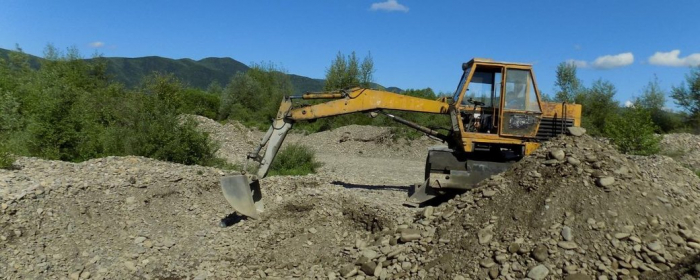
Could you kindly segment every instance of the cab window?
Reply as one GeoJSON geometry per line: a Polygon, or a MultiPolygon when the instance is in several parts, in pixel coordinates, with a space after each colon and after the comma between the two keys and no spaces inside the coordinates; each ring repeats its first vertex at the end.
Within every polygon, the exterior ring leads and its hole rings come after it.
{"type": "Polygon", "coordinates": [[[468,68],[468,69],[464,71],[463,75],[459,82],[458,87],[455,92],[452,99],[455,103],[458,100],[461,93],[471,70],[471,68],[468,68]]]}
{"type": "Polygon", "coordinates": [[[476,71],[473,76],[470,82],[466,93],[465,94],[465,98],[463,98],[462,105],[469,105],[466,100],[472,99],[481,102],[485,103],[484,107],[492,107],[491,97],[494,85],[494,78],[492,73],[484,72],[480,71],[476,71]]]}
{"type": "Polygon", "coordinates": [[[477,70],[473,75],[466,93],[462,101],[462,106],[467,106],[470,104],[466,101],[470,99],[481,102],[485,104],[483,107],[498,107],[500,104],[501,78],[501,72],[500,68],[490,68],[477,66],[477,70]]]}
{"type": "Polygon", "coordinates": [[[535,112],[541,112],[537,97],[532,78],[529,70],[511,69],[507,69],[506,84],[505,109],[535,112]]]}

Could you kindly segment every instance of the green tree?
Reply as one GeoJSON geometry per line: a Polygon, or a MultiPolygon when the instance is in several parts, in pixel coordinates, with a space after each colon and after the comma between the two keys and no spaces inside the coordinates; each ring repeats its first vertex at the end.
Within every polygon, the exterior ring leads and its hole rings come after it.
{"type": "Polygon", "coordinates": [[[21,116],[19,112],[20,104],[13,95],[6,91],[0,89],[0,136],[4,133],[8,133],[21,127],[21,116]]]}
{"type": "Polygon", "coordinates": [[[15,157],[11,152],[8,142],[11,135],[21,127],[21,116],[19,113],[19,104],[14,97],[14,96],[0,88],[0,169],[7,168],[11,168],[14,161],[15,161],[15,157]]]}
{"type": "Polygon", "coordinates": [[[582,125],[587,128],[590,134],[595,135],[600,135],[603,131],[607,119],[616,114],[619,107],[618,102],[614,100],[614,96],[616,93],[616,89],[614,85],[608,81],[600,80],[596,80],[590,88],[576,95],[574,101],[577,103],[582,105],[582,125]]]}
{"type": "Polygon", "coordinates": [[[556,78],[555,85],[558,89],[554,97],[556,101],[564,102],[571,102],[575,101],[576,97],[580,92],[582,90],[581,83],[577,76],[577,68],[575,64],[568,62],[561,62],[557,67],[556,74],[556,78]]]}
{"type": "Polygon", "coordinates": [[[677,87],[672,87],[671,96],[675,101],[675,103],[689,113],[688,124],[696,131],[700,131],[700,67],[694,67],[685,77],[686,81],[682,83],[677,87]]]}
{"type": "Polygon", "coordinates": [[[635,107],[642,108],[650,110],[661,110],[664,108],[666,100],[664,91],[661,88],[659,84],[658,77],[655,76],[653,80],[648,83],[643,90],[643,93],[641,97],[635,99],[633,103],[635,107]]]}
{"type": "Polygon", "coordinates": [[[374,80],[374,64],[373,59],[370,52],[365,58],[364,58],[360,67],[360,86],[364,88],[370,88],[374,80]]]}
{"type": "Polygon", "coordinates": [[[191,114],[203,116],[212,119],[217,119],[221,99],[218,94],[214,94],[195,88],[185,88],[182,99],[183,103],[182,104],[181,112],[187,114],[191,114]]]}
{"type": "Polygon", "coordinates": [[[207,93],[217,95],[221,95],[223,91],[223,87],[216,81],[212,81],[209,85],[206,90],[207,93]]]}
{"type": "Polygon", "coordinates": [[[604,127],[605,133],[621,152],[630,154],[645,155],[656,154],[659,150],[659,144],[662,138],[655,133],[656,128],[652,120],[649,110],[641,108],[624,108],[621,113],[610,116],[604,127]]]}
{"type": "Polygon", "coordinates": [[[360,63],[354,51],[350,55],[346,56],[340,52],[337,53],[336,57],[332,62],[330,67],[326,71],[324,90],[330,91],[360,86],[368,88],[373,81],[374,65],[373,60],[370,53],[367,55],[360,64],[360,63]]]}
{"type": "Polygon", "coordinates": [[[180,113],[186,108],[187,100],[182,98],[186,92],[184,86],[171,76],[155,74],[147,78],[140,89],[128,91],[120,84],[111,82],[106,74],[104,61],[100,59],[85,61],[74,47],[63,52],[50,45],[45,49],[45,58],[36,70],[29,67],[22,53],[12,53],[10,61],[0,60],[0,148],[0,166],[8,167],[14,155],[23,155],[70,161],[82,161],[90,158],[114,155],[138,155],[187,164],[213,164],[216,145],[208,140],[207,135],[198,131],[194,122],[180,117],[180,113]]]}
{"type": "Polygon", "coordinates": [[[667,133],[681,129],[683,125],[682,118],[679,114],[669,111],[665,109],[666,95],[660,85],[657,77],[655,76],[653,80],[648,83],[643,90],[643,95],[633,101],[634,108],[639,108],[647,110],[650,114],[651,118],[657,129],[656,133],[667,133]]]}
{"type": "Polygon", "coordinates": [[[539,92],[541,97],[542,101],[547,102],[556,102],[559,100],[557,100],[549,94],[541,91],[539,92]]]}
{"type": "Polygon", "coordinates": [[[249,125],[261,127],[268,126],[271,119],[275,117],[281,101],[283,97],[293,94],[293,87],[289,78],[283,71],[271,63],[267,64],[253,64],[250,69],[245,73],[237,73],[231,80],[222,92],[221,103],[219,113],[220,119],[234,119],[249,125]]]}

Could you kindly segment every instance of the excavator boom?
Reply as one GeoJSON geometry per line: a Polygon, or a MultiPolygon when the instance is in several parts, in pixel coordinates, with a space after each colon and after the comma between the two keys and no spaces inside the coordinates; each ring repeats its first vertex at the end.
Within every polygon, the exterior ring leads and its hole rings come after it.
{"type": "MultiPolygon", "coordinates": [[[[285,97],[272,124],[253,152],[247,155],[242,174],[223,177],[221,181],[222,190],[227,201],[240,214],[252,218],[259,219],[259,213],[264,211],[259,180],[267,176],[268,171],[286,136],[296,121],[310,120],[358,112],[375,111],[385,109],[442,114],[446,114],[449,106],[446,102],[431,100],[383,91],[359,88],[339,92],[309,93],[299,96],[285,97]],[[296,108],[292,108],[292,99],[336,99],[328,102],[296,108]],[[255,175],[248,174],[248,161],[256,161],[259,165],[255,175]]],[[[391,118],[415,128],[432,136],[446,140],[445,136],[429,129],[394,116],[386,114],[391,118]]]]}

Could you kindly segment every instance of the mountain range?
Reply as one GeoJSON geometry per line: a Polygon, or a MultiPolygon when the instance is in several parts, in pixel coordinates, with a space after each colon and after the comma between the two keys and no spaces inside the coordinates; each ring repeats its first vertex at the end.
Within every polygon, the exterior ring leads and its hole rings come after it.
{"type": "MultiPolygon", "coordinates": [[[[177,78],[188,86],[205,89],[214,82],[224,87],[228,83],[232,76],[239,72],[245,72],[250,68],[245,64],[228,57],[210,57],[199,60],[194,60],[186,58],[180,59],[173,59],[156,56],[134,58],[114,57],[102,57],[107,63],[107,72],[114,80],[123,84],[128,87],[138,86],[144,77],[154,72],[173,74],[177,78]]],[[[313,91],[322,91],[324,84],[324,80],[311,78],[293,74],[288,74],[296,94],[313,91]]],[[[29,62],[32,67],[38,68],[43,58],[29,55],[29,62]]],[[[0,58],[5,59],[14,51],[0,48],[0,58]]],[[[385,90],[396,92],[401,92],[400,88],[390,87],[385,90]]]]}

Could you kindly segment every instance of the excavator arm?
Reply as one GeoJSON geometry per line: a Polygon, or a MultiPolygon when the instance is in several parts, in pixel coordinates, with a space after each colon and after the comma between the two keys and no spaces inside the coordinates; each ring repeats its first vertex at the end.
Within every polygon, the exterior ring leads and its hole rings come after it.
{"type": "MultiPolygon", "coordinates": [[[[297,96],[285,97],[282,102],[272,124],[254,151],[247,155],[242,174],[224,177],[221,183],[225,198],[239,214],[257,219],[264,208],[261,198],[259,180],[267,176],[270,166],[289,131],[295,122],[304,121],[359,112],[374,112],[384,110],[382,109],[441,114],[447,114],[449,106],[445,99],[439,100],[431,100],[378,90],[358,88],[333,92],[309,93],[297,96]],[[316,99],[333,99],[327,102],[294,108],[292,102],[295,99],[311,100],[316,99]],[[258,162],[259,166],[256,175],[247,174],[247,165],[250,160],[258,162]]],[[[429,135],[445,140],[444,136],[430,129],[389,114],[384,114],[399,122],[410,126],[429,135]]]]}
{"type": "MultiPolygon", "coordinates": [[[[389,92],[377,90],[359,88],[355,88],[348,91],[333,94],[325,93],[308,93],[299,97],[302,99],[326,99],[330,98],[337,99],[328,102],[297,108],[290,111],[285,116],[294,121],[309,120],[357,112],[362,112],[383,109],[442,114],[446,114],[449,106],[446,102],[437,100],[431,100],[389,92]]],[[[294,96],[289,99],[285,99],[283,103],[300,96],[294,96]]]]}
{"type": "MultiPolygon", "coordinates": [[[[349,90],[334,92],[308,93],[298,96],[285,97],[281,103],[275,119],[260,143],[247,158],[260,163],[257,174],[257,178],[265,178],[271,164],[288,132],[296,121],[308,121],[328,117],[359,112],[377,111],[383,109],[442,114],[446,114],[450,105],[443,100],[431,100],[383,91],[359,88],[354,88],[349,90]],[[335,99],[327,102],[295,108],[291,102],[295,99],[311,100],[316,99],[335,99]],[[267,144],[267,148],[262,156],[260,153],[267,144]]],[[[435,137],[437,132],[424,130],[429,129],[413,124],[413,127],[435,137]]],[[[410,126],[406,121],[392,115],[386,114],[391,118],[410,126]]]]}

